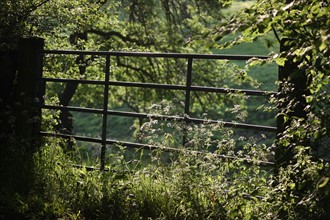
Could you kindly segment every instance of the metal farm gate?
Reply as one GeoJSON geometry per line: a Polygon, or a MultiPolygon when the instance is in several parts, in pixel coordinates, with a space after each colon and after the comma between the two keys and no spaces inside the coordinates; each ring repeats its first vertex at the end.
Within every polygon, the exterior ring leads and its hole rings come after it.
{"type": "MultiPolygon", "coordinates": [[[[191,92],[225,93],[231,93],[240,92],[250,96],[269,96],[276,93],[265,91],[251,90],[198,86],[192,84],[193,63],[195,59],[204,60],[233,60],[246,61],[252,58],[267,59],[267,56],[231,55],[203,54],[189,54],[167,53],[131,52],[86,51],[47,50],[43,50],[43,42],[39,39],[35,39],[38,49],[34,51],[37,58],[35,62],[37,66],[34,71],[36,83],[33,85],[35,96],[38,97],[39,114],[41,114],[41,109],[50,109],[61,110],[65,109],[70,111],[90,113],[102,115],[102,130],[99,138],[49,132],[42,131],[35,129],[39,135],[67,138],[73,138],[76,140],[97,143],[101,145],[100,170],[105,170],[105,158],[107,145],[117,144],[129,147],[154,149],[158,147],[139,143],[125,142],[107,139],[107,120],[109,115],[140,118],[153,118],[157,119],[182,121],[184,123],[221,123],[226,127],[245,129],[253,129],[266,132],[276,133],[277,129],[276,127],[267,126],[243,123],[236,123],[219,120],[208,120],[200,118],[196,118],[192,117],[190,111],[192,103],[190,103],[191,97],[191,92]],[[185,95],[183,116],[153,115],[141,113],[122,111],[116,111],[109,109],[108,104],[110,86],[114,87],[118,86],[168,90],[178,90],[183,91],[185,95]],[[111,66],[110,57],[129,57],[133,58],[142,57],[153,58],[186,59],[186,73],[184,85],[166,84],[153,83],[131,82],[113,81],[111,78],[111,66]],[[47,78],[42,75],[42,63],[43,57],[50,54],[61,55],[73,55],[78,56],[89,55],[105,58],[104,67],[104,80],[85,80],[79,79],[47,78]],[[43,100],[47,82],[66,83],[74,83],[92,85],[99,85],[103,86],[103,108],[89,108],[69,106],[46,105],[43,100]]],[[[273,165],[273,162],[265,162],[266,165],[273,165]]],[[[178,150],[169,148],[163,150],[178,150]]],[[[185,142],[185,137],[183,137],[183,145],[185,142]]]]}

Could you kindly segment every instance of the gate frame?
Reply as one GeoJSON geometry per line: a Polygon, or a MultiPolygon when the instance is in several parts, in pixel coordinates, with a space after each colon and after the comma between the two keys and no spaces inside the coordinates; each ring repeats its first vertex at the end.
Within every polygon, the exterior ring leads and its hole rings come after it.
{"type": "MultiPolygon", "coordinates": [[[[263,59],[268,59],[268,56],[236,55],[208,54],[190,54],[168,53],[134,52],[92,51],[43,50],[44,40],[40,38],[29,38],[21,40],[20,47],[20,67],[19,74],[21,77],[18,81],[18,89],[19,93],[23,92],[29,95],[35,101],[33,105],[26,105],[23,109],[31,109],[37,106],[37,110],[34,111],[33,118],[41,118],[41,109],[67,109],[72,111],[102,114],[102,131],[101,138],[95,138],[73,135],[60,134],[44,132],[40,130],[40,120],[38,120],[30,126],[20,120],[17,124],[17,135],[40,140],[40,136],[52,136],[66,138],[74,138],[81,141],[92,142],[101,144],[101,163],[100,170],[105,170],[105,156],[107,144],[121,144],[129,147],[155,149],[159,147],[139,143],[135,143],[110,140],[106,138],[107,125],[106,124],[108,115],[113,115],[131,117],[150,118],[154,118],[170,120],[180,120],[189,123],[222,123],[226,127],[230,127],[248,129],[255,129],[264,131],[277,133],[277,139],[281,138],[281,134],[285,129],[285,125],[281,116],[277,117],[277,127],[254,125],[242,123],[235,123],[216,120],[207,120],[190,117],[190,91],[197,91],[221,93],[239,92],[243,92],[248,95],[267,96],[280,94],[281,88],[278,93],[265,91],[221,88],[198,86],[191,85],[192,65],[194,59],[211,59],[242,60],[248,60],[252,58],[263,59]],[[178,58],[187,59],[187,66],[186,85],[175,85],[150,83],[128,82],[109,81],[110,77],[110,56],[137,57],[172,58],[178,58]],[[152,115],[140,113],[117,111],[108,110],[108,93],[110,84],[112,86],[121,86],[145,88],[153,88],[177,90],[181,90],[185,91],[185,98],[184,117],[157,115],[152,115]],[[97,55],[106,57],[105,70],[105,81],[89,80],[77,80],[48,78],[42,77],[43,57],[46,54],[50,54],[97,55]],[[52,106],[44,104],[43,96],[45,95],[46,82],[75,82],[83,84],[91,84],[104,85],[103,109],[96,109],[68,106],[52,106]]],[[[279,79],[286,79],[292,72],[294,68],[290,61],[286,61],[284,67],[279,67],[279,79]]],[[[275,156],[277,158],[290,156],[282,148],[278,147],[275,156]]],[[[276,159],[275,163],[275,167],[282,166],[283,161],[276,159]]],[[[273,165],[274,163],[264,161],[266,165],[273,165]]],[[[162,149],[171,151],[178,149],[172,148],[162,149]]],[[[279,110],[286,106],[278,106],[279,110]]],[[[280,45],[285,45],[283,40],[280,45]]],[[[21,100],[19,96],[15,99],[21,100]]],[[[219,157],[226,157],[224,154],[219,157]]],[[[36,143],[42,144],[38,140],[36,143]]],[[[186,143],[184,138],[183,143],[186,143]]],[[[294,117],[295,115],[289,116],[294,117]]]]}

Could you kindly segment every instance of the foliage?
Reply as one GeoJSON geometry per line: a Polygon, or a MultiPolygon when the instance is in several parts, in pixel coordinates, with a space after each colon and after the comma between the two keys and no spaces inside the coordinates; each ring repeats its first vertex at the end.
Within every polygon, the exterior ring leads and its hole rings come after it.
{"type": "MultiPolygon", "coordinates": [[[[107,167],[108,171],[102,172],[96,170],[87,172],[87,167],[77,168],[73,166],[76,162],[74,158],[67,155],[59,145],[59,139],[47,138],[44,146],[40,152],[35,155],[35,173],[34,184],[28,200],[24,200],[19,207],[19,212],[24,216],[31,219],[48,218],[79,219],[201,219],[220,219],[224,218],[233,219],[251,219],[259,217],[269,218],[269,210],[273,210],[268,195],[270,172],[261,166],[258,161],[263,160],[259,155],[268,154],[266,149],[252,142],[239,152],[235,152],[235,141],[230,130],[224,128],[220,125],[204,125],[195,128],[194,134],[199,134],[207,128],[211,133],[193,137],[191,142],[198,143],[205,143],[205,145],[199,145],[199,151],[188,151],[183,148],[178,152],[167,153],[157,150],[137,149],[130,160],[125,160],[123,156],[126,148],[118,146],[121,150],[109,155],[110,159],[107,167]],[[209,153],[207,149],[211,147],[204,141],[212,138],[212,133],[222,131],[223,139],[211,141],[217,146],[213,153],[209,153]],[[231,159],[219,156],[225,152],[232,152],[231,159]],[[250,157],[250,162],[246,162],[240,157],[250,157]]],[[[174,143],[165,138],[162,143],[164,147],[173,147],[174,143]]],[[[146,132],[153,132],[145,125],[146,132]]],[[[164,137],[169,137],[170,133],[166,133],[164,137]]]]}
{"type": "MultiPolygon", "coordinates": [[[[34,164],[33,163],[34,138],[33,140],[26,138],[18,137],[16,126],[18,118],[22,118],[22,116],[31,115],[31,110],[22,111],[22,106],[26,105],[26,103],[31,103],[31,100],[22,94],[21,98],[22,102],[7,103],[0,99],[0,147],[1,151],[0,160],[0,218],[22,219],[22,217],[17,210],[17,209],[28,196],[30,187],[32,186],[34,164]]],[[[29,123],[32,125],[32,119],[29,119],[29,123]]]]}
{"type": "Polygon", "coordinates": [[[328,122],[329,74],[329,24],[329,2],[320,0],[307,1],[303,0],[281,1],[264,1],[260,0],[252,7],[245,10],[241,13],[232,17],[228,24],[217,29],[214,33],[214,40],[218,41],[228,33],[241,32],[236,39],[219,47],[238,44],[242,42],[251,42],[272,32],[282,44],[281,52],[272,54],[272,60],[284,68],[289,65],[294,68],[293,73],[283,77],[280,83],[281,92],[276,102],[280,110],[278,117],[283,118],[286,128],[279,136],[280,138],[277,144],[277,151],[285,158],[279,158],[277,163],[284,168],[279,168],[277,181],[279,190],[285,191],[287,195],[281,198],[280,214],[284,218],[315,218],[323,212],[328,212],[329,198],[329,186],[327,181],[329,173],[327,160],[330,156],[319,153],[328,150],[327,140],[329,135],[328,122]]]}
{"type": "MultiPolygon", "coordinates": [[[[211,36],[216,43],[229,33],[237,32],[237,38],[218,47],[222,48],[244,42],[252,42],[271,33],[279,40],[286,39],[281,52],[273,53],[269,62],[274,61],[284,68],[289,63],[297,69],[279,83],[282,93],[273,99],[280,109],[279,118],[283,118],[286,128],[279,136],[275,149],[270,149],[256,138],[236,137],[232,130],[223,128],[221,124],[212,125],[206,124],[184,127],[180,123],[151,120],[137,127],[141,140],[163,147],[176,148],[175,152],[164,152],[160,150],[139,149],[130,152],[122,146],[111,146],[107,156],[107,172],[89,171],[88,167],[77,168],[75,164],[79,162],[81,152],[65,152],[60,146],[64,144],[57,139],[46,139],[43,148],[34,155],[33,162],[35,166],[32,191],[24,198],[15,193],[9,205],[1,203],[1,210],[9,207],[22,216],[32,219],[62,218],[67,219],[281,219],[325,219],[329,216],[330,192],[328,156],[320,153],[325,151],[328,142],[329,54],[329,3],[321,0],[266,1],[258,0],[256,5],[236,15],[224,26],[217,28],[211,36]],[[179,133],[185,129],[191,130],[186,140],[191,150],[183,149],[179,133]],[[276,170],[261,166],[264,160],[272,159],[275,150],[276,170]],[[295,82],[305,82],[307,89],[302,88],[295,82]],[[298,110],[304,114],[294,115],[298,110]],[[294,98],[298,91],[299,99],[294,98]]],[[[27,33],[45,37],[49,43],[48,48],[82,49],[170,51],[181,52],[205,52],[210,44],[198,40],[197,35],[205,37],[221,17],[215,9],[226,5],[228,1],[137,1],[56,1],[21,1],[16,13],[27,16],[15,19],[14,1],[3,1],[3,5],[10,13],[9,22],[2,16],[5,25],[14,24],[19,27],[12,36],[21,36],[27,33]]],[[[160,61],[141,59],[134,65],[128,66],[128,60],[112,59],[114,80],[150,82],[154,78],[171,83],[175,81],[184,82],[181,72],[184,61],[160,61]],[[181,71],[177,79],[171,75],[176,68],[181,71]],[[160,77],[160,72],[170,72],[168,79],[160,77]],[[150,78],[145,77],[145,73],[152,73],[150,78]]],[[[69,72],[73,78],[88,78],[93,75],[102,79],[103,66],[98,65],[105,60],[98,57],[65,57],[50,57],[45,69],[45,74],[50,77],[61,76],[61,72],[69,72]]],[[[141,92],[131,109],[161,113],[179,109],[178,101],[173,98],[171,102],[163,101],[164,106],[138,101],[147,99],[141,92]]],[[[96,93],[84,95],[84,87],[74,98],[78,85],[70,85],[74,92],[65,100],[78,105],[83,98],[85,104],[95,107],[101,104],[94,100],[99,90],[95,88],[96,93]]],[[[63,92],[69,87],[61,85],[50,85],[48,104],[64,104],[63,92]]],[[[231,94],[232,100],[220,100],[230,102],[234,100],[241,104],[230,109],[240,120],[245,120],[245,95],[231,94]]],[[[126,94],[138,94],[134,91],[118,90],[116,95],[125,99],[111,103],[121,107],[130,104],[134,97],[126,94]]],[[[234,78],[224,79],[212,78],[216,86],[247,82],[239,79],[246,75],[240,71],[234,78]]],[[[25,154],[24,142],[17,143],[14,136],[6,149],[15,149],[10,156],[25,154]]],[[[52,131],[60,121],[53,122],[53,111],[45,114],[43,127],[52,131]]],[[[208,73],[212,70],[222,72],[217,63],[208,66],[204,63],[195,67],[202,73],[208,73]]],[[[193,107],[195,114],[205,113],[204,104],[210,97],[204,96],[200,104],[193,107]]],[[[172,94],[150,93],[154,97],[164,100],[172,94]]],[[[210,75],[197,75],[198,82],[207,82],[210,75]]],[[[2,187],[1,195],[9,199],[11,194],[2,187]]],[[[12,117],[0,122],[12,126],[12,117]]],[[[10,116],[11,107],[7,105],[5,115],[10,116]]],[[[251,60],[248,65],[252,66],[262,61],[251,60]]],[[[8,179],[8,185],[15,180],[8,179]]],[[[230,66],[234,72],[238,68],[230,66]]],[[[8,160],[0,160],[4,165],[8,160]]],[[[55,112],[59,119],[61,113],[55,112]]]]}
{"type": "MultiPolygon", "coordinates": [[[[101,172],[84,166],[77,168],[74,164],[82,162],[72,154],[65,153],[61,145],[61,140],[56,138],[47,138],[42,149],[34,155],[34,176],[32,189],[28,197],[24,199],[20,198],[20,203],[15,205],[16,211],[20,216],[30,219],[47,219],[51,218],[74,219],[205,219],[279,219],[281,207],[285,207],[292,213],[291,217],[297,214],[292,206],[292,196],[287,194],[286,189],[296,187],[287,174],[294,171],[289,169],[279,175],[280,184],[275,185],[271,167],[263,166],[261,161],[269,160],[270,154],[270,148],[258,143],[258,139],[245,140],[242,150],[236,150],[237,141],[243,141],[243,137],[239,140],[234,137],[231,129],[226,129],[220,124],[211,125],[207,124],[192,127],[189,143],[191,150],[180,147],[179,150],[167,153],[161,150],[136,149],[130,158],[124,156],[129,149],[119,146],[117,151],[111,151],[108,155],[107,171],[101,172]],[[221,135],[221,138],[213,138],[215,134],[221,135]]],[[[142,138],[153,143],[158,139],[158,146],[174,148],[177,144],[172,132],[160,128],[160,122],[151,121],[142,126],[142,138]]],[[[319,189],[325,190],[328,179],[324,178],[318,182],[319,189]]],[[[181,125],[173,123],[171,127],[175,130],[182,130],[181,125]]],[[[49,126],[48,120],[53,120],[49,113],[49,119],[45,121],[44,126],[49,126]]],[[[310,175],[317,175],[314,170],[310,170],[310,175]]],[[[161,112],[161,107],[155,109],[161,112]]],[[[108,146],[114,148],[117,146],[108,146]]]]}
{"type": "Polygon", "coordinates": [[[29,18],[33,12],[43,5],[50,1],[48,0],[4,0],[0,2],[0,45],[0,50],[16,49],[18,41],[20,37],[29,36],[29,30],[26,23],[29,18]]]}

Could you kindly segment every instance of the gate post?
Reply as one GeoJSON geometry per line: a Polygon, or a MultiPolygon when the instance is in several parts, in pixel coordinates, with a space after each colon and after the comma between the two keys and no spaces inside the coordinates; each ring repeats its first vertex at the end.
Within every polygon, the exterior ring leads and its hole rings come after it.
{"type": "Polygon", "coordinates": [[[31,141],[34,146],[30,146],[32,151],[38,149],[37,142],[36,142],[38,134],[40,130],[41,118],[41,112],[38,103],[41,102],[42,98],[40,94],[40,80],[42,76],[42,54],[44,46],[44,39],[40,38],[23,38],[19,40],[18,62],[18,70],[15,94],[15,100],[18,105],[16,119],[16,128],[15,133],[18,138],[24,140],[31,141]]]}
{"type": "MultiPolygon", "coordinates": [[[[294,137],[290,138],[290,145],[285,147],[281,141],[285,135],[284,133],[290,128],[291,123],[294,118],[301,118],[306,119],[308,113],[306,110],[307,105],[305,96],[309,94],[308,87],[308,79],[306,73],[298,68],[299,63],[295,63],[292,56],[286,56],[287,59],[284,65],[279,67],[279,80],[280,84],[278,94],[278,103],[277,130],[277,140],[275,154],[275,173],[278,173],[279,167],[286,167],[293,160],[294,154],[293,149],[295,145],[302,145],[306,146],[309,145],[309,141],[306,137],[303,139],[299,139],[294,137]]],[[[280,52],[289,51],[290,47],[295,44],[293,39],[282,39],[280,43],[280,52]]]]}
{"type": "Polygon", "coordinates": [[[16,152],[11,159],[10,169],[14,171],[11,175],[12,180],[12,189],[20,195],[24,197],[28,195],[30,191],[34,177],[33,172],[34,167],[33,160],[33,153],[40,148],[41,140],[39,133],[41,125],[41,111],[38,102],[41,98],[39,94],[40,86],[40,79],[42,75],[42,55],[44,43],[44,40],[39,38],[27,38],[19,40],[18,55],[18,71],[16,77],[16,87],[14,91],[14,102],[15,126],[14,130],[17,143],[13,146],[16,152]]]}

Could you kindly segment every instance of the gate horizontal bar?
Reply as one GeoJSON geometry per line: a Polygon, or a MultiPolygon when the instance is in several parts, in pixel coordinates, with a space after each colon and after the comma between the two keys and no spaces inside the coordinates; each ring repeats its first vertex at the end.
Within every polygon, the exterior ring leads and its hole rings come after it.
{"type": "Polygon", "coordinates": [[[211,92],[216,93],[243,93],[247,95],[258,96],[266,96],[275,95],[278,93],[271,91],[253,90],[241,89],[223,88],[213,87],[195,86],[191,86],[191,91],[211,92]]]}
{"type": "Polygon", "coordinates": [[[149,52],[131,52],[109,51],[91,51],[71,50],[44,50],[43,53],[46,54],[58,54],[62,55],[64,54],[71,55],[69,54],[76,55],[97,55],[104,56],[108,55],[113,56],[139,57],[143,57],[166,58],[183,58],[204,59],[208,59],[229,60],[248,60],[252,58],[262,59],[266,59],[270,58],[269,56],[257,55],[242,55],[220,54],[200,54],[178,53],[171,53],[149,52]]]}
{"type": "Polygon", "coordinates": [[[47,82],[55,82],[72,83],[88,84],[95,85],[105,85],[105,81],[97,80],[90,80],[76,79],[72,79],[58,78],[54,78],[44,77],[40,80],[47,82]]]}
{"type": "MultiPolygon", "coordinates": [[[[157,115],[153,114],[141,113],[121,111],[108,110],[105,114],[112,115],[129,117],[144,118],[149,118],[161,120],[165,120],[182,121],[194,123],[199,124],[205,123],[206,124],[223,124],[224,127],[229,127],[243,129],[251,129],[268,132],[276,132],[277,128],[275,127],[250,124],[234,122],[228,122],[219,120],[194,118],[181,116],[175,116],[157,115]]],[[[103,113],[103,109],[98,109],[78,107],[70,106],[60,106],[44,105],[40,108],[49,109],[55,109],[59,110],[64,109],[72,111],[81,112],[94,113],[99,114],[103,113]]]]}
{"type": "MultiPolygon", "coordinates": [[[[255,160],[245,158],[241,158],[234,156],[232,156],[217,154],[209,152],[194,151],[180,148],[174,148],[158,146],[153,145],[145,144],[130,142],[120,141],[107,139],[105,144],[112,145],[117,145],[124,146],[132,148],[144,149],[155,150],[161,150],[167,152],[174,152],[172,151],[181,152],[185,152],[195,154],[209,154],[218,158],[228,159],[233,160],[235,159],[240,160],[244,162],[251,163],[256,163],[265,166],[274,166],[274,162],[269,161],[265,161],[255,160]]],[[[70,135],[57,133],[45,132],[40,132],[40,135],[46,137],[51,137],[70,138],[74,138],[75,140],[89,142],[102,144],[102,138],[84,137],[86,136],[70,135]]]]}
{"type": "MultiPolygon", "coordinates": [[[[42,80],[49,82],[61,82],[68,83],[73,82],[77,83],[86,84],[103,85],[107,84],[110,86],[136,87],[139,88],[165,89],[172,90],[185,90],[186,86],[182,85],[164,84],[148,83],[132,82],[114,81],[110,81],[107,83],[103,81],[95,80],[86,80],[74,79],[52,78],[42,78],[42,80]]],[[[210,92],[215,93],[243,93],[247,95],[260,96],[268,96],[277,94],[276,92],[270,91],[253,90],[241,89],[223,88],[215,87],[197,86],[193,86],[193,85],[190,87],[190,91],[210,92]]]]}
{"type": "Polygon", "coordinates": [[[80,112],[89,113],[102,114],[103,112],[103,110],[101,109],[87,108],[83,107],[67,106],[62,106],[46,105],[41,105],[43,106],[39,106],[43,109],[51,109],[58,110],[67,109],[65,110],[80,112]]]}

